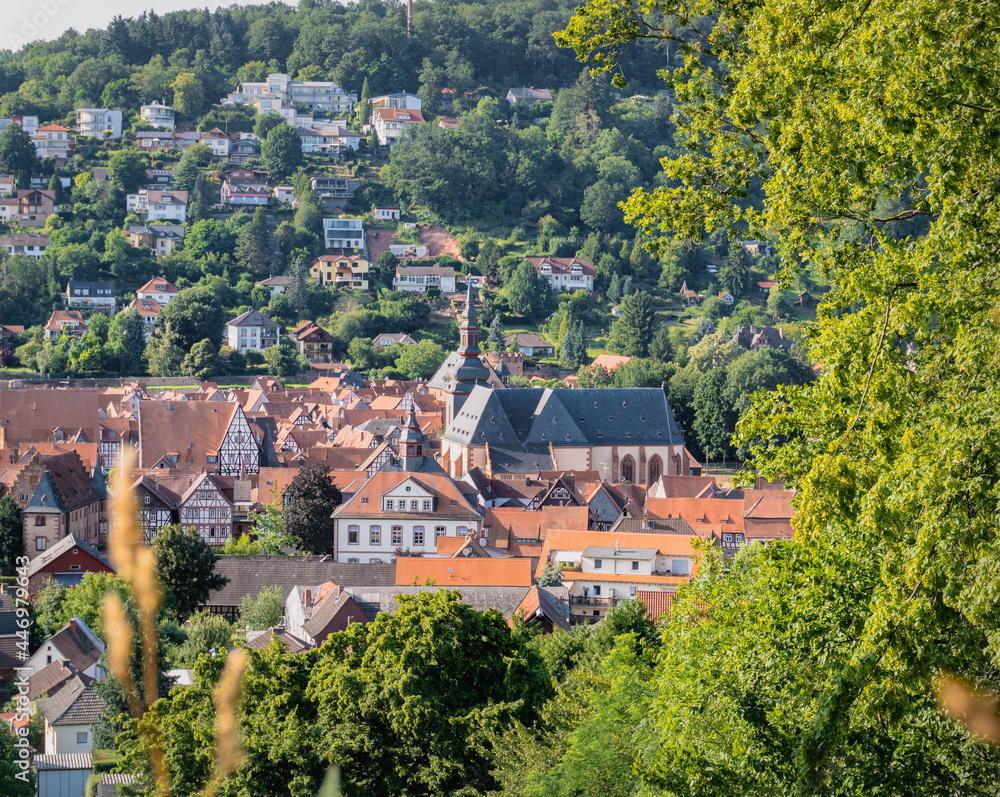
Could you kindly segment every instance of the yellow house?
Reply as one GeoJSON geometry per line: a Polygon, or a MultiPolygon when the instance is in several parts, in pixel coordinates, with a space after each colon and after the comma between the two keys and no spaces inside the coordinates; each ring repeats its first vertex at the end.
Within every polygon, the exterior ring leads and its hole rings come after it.
{"type": "Polygon", "coordinates": [[[320,286],[341,289],[368,289],[368,278],[369,264],[367,260],[361,257],[353,255],[324,255],[315,260],[310,266],[310,277],[318,282],[320,286]]]}

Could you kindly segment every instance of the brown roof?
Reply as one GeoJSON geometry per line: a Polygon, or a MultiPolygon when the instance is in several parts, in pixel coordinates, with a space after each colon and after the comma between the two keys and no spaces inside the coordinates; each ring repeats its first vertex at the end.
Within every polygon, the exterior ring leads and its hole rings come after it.
{"type": "Polygon", "coordinates": [[[83,672],[98,661],[103,651],[103,645],[95,645],[85,630],[87,627],[83,620],[78,617],[74,617],[69,621],[53,636],[48,640],[65,657],[69,664],[79,672],[83,672]]]}
{"type": "Polygon", "coordinates": [[[58,492],[60,500],[69,511],[92,504],[100,500],[100,496],[95,493],[90,476],[84,468],[80,458],[74,451],[41,459],[49,473],[58,492]]]}
{"type": "Polygon", "coordinates": [[[101,401],[101,391],[89,389],[12,389],[0,390],[0,444],[8,448],[23,443],[52,441],[55,428],[67,430],[83,430],[91,442],[100,440],[98,414],[101,401]]]}
{"type": "Polygon", "coordinates": [[[668,615],[677,593],[673,591],[649,590],[636,590],[636,598],[642,601],[646,608],[649,619],[655,622],[661,617],[668,615]]]}
{"type": "Polygon", "coordinates": [[[92,725],[99,722],[104,708],[103,702],[97,694],[94,682],[86,683],[78,676],[74,676],[52,697],[43,703],[42,710],[49,725],[92,725]]]}
{"type": "Polygon", "coordinates": [[[478,519],[478,512],[468,501],[452,480],[444,473],[381,471],[372,476],[360,489],[335,511],[335,515],[352,517],[362,515],[383,516],[387,519],[411,517],[411,512],[383,511],[381,507],[381,496],[403,482],[411,479],[438,499],[435,516],[444,517],[478,519]],[[451,501],[456,501],[453,507],[451,501]]]}
{"type": "Polygon", "coordinates": [[[420,110],[388,108],[378,108],[374,111],[380,118],[386,121],[395,121],[415,123],[422,123],[425,121],[420,110]]]}
{"type": "Polygon", "coordinates": [[[570,274],[572,265],[576,264],[582,267],[582,273],[585,275],[596,275],[596,269],[591,261],[586,259],[577,257],[566,258],[546,257],[528,257],[526,258],[538,271],[542,264],[548,264],[551,268],[551,273],[556,274],[570,274]]]}
{"type": "Polygon", "coordinates": [[[532,582],[532,564],[529,558],[454,558],[398,557],[396,561],[396,585],[423,584],[431,578],[436,585],[445,588],[468,586],[530,586],[532,582]]]}
{"type": "Polygon", "coordinates": [[[77,671],[74,667],[60,660],[56,660],[30,676],[28,680],[28,698],[33,701],[42,695],[55,696],[69,680],[76,676],[86,685],[93,681],[94,679],[77,671]]]}
{"type": "Polygon", "coordinates": [[[554,627],[567,631],[571,629],[568,600],[561,600],[549,591],[536,585],[531,587],[525,596],[520,605],[508,622],[512,625],[515,617],[519,615],[527,622],[540,615],[544,616],[552,622],[554,627]]]}
{"type": "Polygon", "coordinates": [[[208,468],[207,455],[216,456],[232,420],[241,409],[237,403],[186,401],[182,402],[154,401],[144,401],[140,407],[138,428],[139,434],[139,467],[152,467],[170,453],[178,455],[177,464],[184,467],[208,468]]]}
{"type": "Polygon", "coordinates": [[[536,511],[528,511],[520,507],[503,507],[487,509],[484,526],[490,526],[490,544],[513,555],[537,555],[538,551],[523,549],[524,543],[518,543],[517,539],[537,541],[540,545],[552,531],[562,529],[587,529],[589,524],[589,508],[585,506],[562,506],[547,505],[536,511]]]}
{"type": "Polygon", "coordinates": [[[274,627],[257,636],[251,641],[246,644],[247,648],[258,650],[264,650],[276,639],[287,648],[288,652],[293,653],[301,652],[307,650],[311,647],[308,643],[292,634],[283,628],[279,627],[274,627]]]}

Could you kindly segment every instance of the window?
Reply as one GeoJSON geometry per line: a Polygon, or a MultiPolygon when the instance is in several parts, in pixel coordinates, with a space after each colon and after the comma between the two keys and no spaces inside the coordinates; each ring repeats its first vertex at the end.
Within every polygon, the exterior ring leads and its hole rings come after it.
{"type": "Polygon", "coordinates": [[[649,460],[648,471],[648,483],[653,484],[659,480],[663,472],[663,468],[662,461],[659,456],[654,456],[649,460]]]}
{"type": "Polygon", "coordinates": [[[635,597],[636,595],[636,586],[632,585],[634,586],[630,586],[630,597],[635,597]]]}
{"type": "Polygon", "coordinates": [[[381,545],[381,526],[370,526],[370,545],[381,545]]]}
{"type": "Polygon", "coordinates": [[[671,569],[673,573],[685,575],[690,573],[690,560],[686,559],[673,559],[671,569]]]}
{"type": "Polygon", "coordinates": [[[368,502],[368,498],[366,497],[362,497],[361,502],[363,504],[367,504],[368,502]]]}
{"type": "Polygon", "coordinates": [[[44,516],[39,515],[35,517],[35,526],[45,526],[46,522],[44,516]]]}
{"type": "Polygon", "coordinates": [[[195,519],[200,519],[200,510],[199,508],[195,508],[191,510],[192,516],[195,519]]]}
{"type": "Polygon", "coordinates": [[[401,546],[403,543],[403,531],[402,526],[393,526],[391,530],[391,544],[395,546],[401,546]]]}
{"type": "Polygon", "coordinates": [[[594,562],[594,568],[597,569],[601,569],[602,567],[603,560],[601,559],[595,559],[594,562]]]}
{"type": "Polygon", "coordinates": [[[446,527],[442,526],[436,526],[435,529],[435,539],[442,536],[445,536],[446,532],[446,527]]]}
{"type": "Polygon", "coordinates": [[[214,526],[210,527],[209,534],[209,538],[214,539],[216,535],[216,530],[214,526]]]}
{"type": "Polygon", "coordinates": [[[392,499],[386,499],[386,510],[390,511],[394,510],[394,500],[392,499]]]}
{"type": "Polygon", "coordinates": [[[149,504],[150,502],[150,496],[146,493],[143,498],[144,498],[144,504],[149,504]]]}
{"type": "Polygon", "coordinates": [[[452,501],[451,499],[451,506],[455,506],[457,505],[457,501],[453,499],[452,501]]]}
{"type": "Polygon", "coordinates": [[[359,526],[355,525],[349,525],[348,528],[348,544],[359,544],[359,526]]]}
{"type": "Polygon", "coordinates": [[[78,731],[76,734],[76,742],[77,746],[86,746],[88,742],[88,731],[78,731]]]}
{"type": "Polygon", "coordinates": [[[210,508],[209,511],[209,519],[214,520],[216,516],[216,509],[214,508],[210,508]]]}
{"type": "Polygon", "coordinates": [[[30,497],[28,493],[23,492],[20,494],[20,498],[22,502],[26,502],[28,501],[30,497]]]}
{"type": "Polygon", "coordinates": [[[413,531],[413,542],[414,546],[420,546],[424,545],[424,526],[414,526],[413,531]]]}
{"type": "Polygon", "coordinates": [[[639,562],[637,561],[632,561],[632,565],[631,567],[632,571],[638,571],[639,569],[639,562]]]}
{"type": "Polygon", "coordinates": [[[80,564],[71,564],[70,567],[70,571],[78,571],[82,568],[80,564]]]}
{"type": "Polygon", "coordinates": [[[228,514],[228,510],[224,508],[220,510],[220,516],[222,520],[226,519],[228,514]]]}
{"type": "Polygon", "coordinates": [[[218,456],[211,456],[211,455],[206,457],[207,463],[211,464],[215,464],[218,460],[218,456]]]}
{"type": "Polygon", "coordinates": [[[426,499],[422,501],[422,511],[430,511],[431,509],[431,501],[426,499]]]}
{"type": "Polygon", "coordinates": [[[46,655],[46,663],[47,665],[52,663],[52,656],[50,655],[46,655]]]}
{"type": "Polygon", "coordinates": [[[626,456],[621,463],[621,481],[628,482],[633,482],[635,473],[635,462],[631,456],[626,456]]]}
{"type": "Polygon", "coordinates": [[[40,537],[36,537],[36,551],[42,551],[46,550],[46,545],[47,541],[45,537],[38,536],[40,537]]]}
{"type": "Polygon", "coordinates": [[[348,558],[347,563],[350,564],[359,564],[359,559],[355,557],[353,558],[348,558]]]}
{"type": "Polygon", "coordinates": [[[601,586],[599,585],[595,585],[593,589],[595,597],[596,596],[600,596],[601,594],[601,586]]]}
{"type": "Polygon", "coordinates": [[[456,529],[456,535],[460,537],[465,537],[468,533],[468,528],[463,526],[458,526],[456,529]]]}
{"type": "Polygon", "coordinates": [[[419,503],[418,500],[411,500],[410,503],[410,510],[413,511],[417,511],[419,503]]]}

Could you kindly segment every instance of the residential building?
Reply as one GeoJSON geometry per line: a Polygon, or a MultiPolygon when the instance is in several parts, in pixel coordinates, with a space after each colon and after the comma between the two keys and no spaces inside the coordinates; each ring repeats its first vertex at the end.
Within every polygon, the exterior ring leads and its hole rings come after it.
{"type": "Polygon", "coordinates": [[[0,174],[0,194],[7,195],[12,195],[15,193],[17,185],[17,180],[15,175],[5,174],[0,174]]]}
{"type": "MultiPolygon", "coordinates": [[[[75,450],[43,458],[36,453],[18,468],[8,492],[21,511],[25,554],[32,560],[71,533],[91,545],[101,544],[107,531],[106,505],[107,493],[103,473],[99,465],[89,474],[75,450]]],[[[70,442],[70,430],[57,428],[52,436],[56,442],[70,442]]]]}
{"type": "Polygon", "coordinates": [[[76,110],[76,122],[78,136],[93,137],[104,139],[120,139],[122,134],[122,111],[115,109],[104,109],[85,108],[76,110]]]}
{"type": "Polygon", "coordinates": [[[227,180],[223,182],[221,189],[221,200],[223,204],[242,205],[267,205],[272,196],[271,189],[265,184],[250,184],[234,183],[227,180]]]}
{"type": "Polygon", "coordinates": [[[144,337],[147,342],[155,329],[155,324],[159,314],[163,310],[163,305],[151,298],[142,298],[137,296],[131,303],[125,306],[121,312],[125,313],[134,309],[139,315],[143,322],[143,329],[144,337]]]}
{"type": "Polygon", "coordinates": [[[0,201],[0,208],[5,208],[7,212],[0,212],[0,219],[5,219],[15,220],[24,227],[43,227],[50,216],[56,214],[59,209],[56,205],[56,196],[54,191],[39,189],[19,189],[15,198],[0,201]]]}
{"type": "Polygon", "coordinates": [[[296,345],[300,353],[309,363],[324,362],[330,362],[333,350],[333,337],[329,332],[311,321],[302,321],[289,335],[296,345]]]}
{"type": "Polygon", "coordinates": [[[255,158],[259,158],[261,154],[259,142],[253,134],[249,134],[233,141],[229,159],[230,163],[245,163],[250,160],[255,158]]]}
{"type": "Polygon", "coordinates": [[[173,131],[175,127],[175,110],[173,107],[164,105],[155,100],[151,104],[141,106],[140,111],[140,118],[148,124],[157,128],[173,131]]]}
{"type": "Polygon", "coordinates": [[[82,281],[69,281],[63,299],[67,307],[77,309],[112,313],[116,308],[115,284],[113,281],[86,282],[82,281]]]}
{"type": "Polygon", "coordinates": [[[44,327],[45,339],[55,341],[65,334],[78,339],[83,337],[87,332],[87,326],[79,310],[55,310],[44,327]]]}
{"type": "Polygon", "coordinates": [[[456,130],[458,125],[458,118],[453,118],[439,117],[436,124],[441,128],[447,130],[456,130]]]}
{"type": "Polygon", "coordinates": [[[240,104],[253,105],[260,115],[274,109],[279,112],[297,109],[337,114],[350,112],[357,99],[357,95],[345,92],[337,83],[320,81],[293,81],[287,74],[271,73],[265,81],[243,83],[238,91],[231,94],[223,101],[223,105],[240,104]]]}
{"type": "Polygon", "coordinates": [[[212,130],[201,132],[200,142],[208,146],[214,156],[218,158],[226,158],[230,154],[233,142],[231,136],[218,128],[213,128],[212,130]]]}
{"type": "Polygon", "coordinates": [[[185,231],[184,227],[177,225],[148,225],[129,225],[127,232],[131,245],[137,247],[144,246],[149,248],[158,256],[164,256],[170,253],[183,241],[185,231]]]}
{"type": "Polygon", "coordinates": [[[169,186],[172,178],[172,172],[171,168],[165,168],[163,169],[147,169],[146,172],[147,181],[146,188],[161,188],[169,186]]]}
{"type": "Polygon", "coordinates": [[[48,124],[37,128],[32,140],[35,145],[37,154],[40,159],[53,159],[59,161],[66,160],[71,156],[75,145],[69,129],[56,124],[48,124]]]}
{"type": "Polygon", "coordinates": [[[456,484],[425,451],[427,442],[411,409],[398,440],[398,456],[369,478],[334,511],[335,527],[335,555],[336,561],[350,563],[374,563],[392,561],[399,552],[407,551],[428,555],[435,555],[437,538],[443,536],[464,538],[471,531],[478,534],[481,521],[480,515],[456,484]]]}
{"type": "Polygon", "coordinates": [[[401,217],[400,207],[396,206],[376,206],[374,209],[374,217],[376,221],[388,222],[399,221],[401,217]]]}
{"type": "Polygon", "coordinates": [[[102,680],[104,673],[100,660],[106,646],[79,616],[74,616],[55,634],[43,643],[25,664],[26,669],[37,673],[47,666],[60,661],[72,667],[75,672],[89,679],[102,680]]]}
{"type": "Polygon", "coordinates": [[[287,275],[272,276],[267,279],[255,283],[255,287],[268,287],[271,297],[284,293],[287,289],[291,282],[291,277],[287,275]]]}
{"type": "Polygon", "coordinates": [[[372,347],[380,349],[385,349],[393,345],[415,345],[417,341],[405,333],[381,333],[372,339],[372,347]]]}
{"type": "Polygon", "coordinates": [[[310,277],[316,280],[320,286],[338,289],[356,289],[367,290],[369,286],[368,278],[369,270],[369,261],[363,257],[355,255],[322,255],[310,265],[310,277]]]}
{"type": "Polygon", "coordinates": [[[242,352],[249,350],[261,351],[278,343],[278,339],[280,327],[276,322],[265,316],[255,309],[251,309],[237,317],[227,323],[227,343],[232,349],[242,352]]]}
{"type": "Polygon", "coordinates": [[[31,560],[27,568],[28,587],[31,594],[36,594],[49,580],[65,587],[72,587],[80,584],[85,573],[115,573],[116,569],[109,559],[95,547],[74,534],[71,533],[31,560]]]}
{"type": "Polygon", "coordinates": [[[38,117],[33,115],[16,115],[8,118],[0,118],[0,135],[12,123],[18,124],[24,132],[33,137],[37,131],[40,123],[38,117]]]}
{"type": "Polygon", "coordinates": [[[425,121],[420,110],[400,110],[392,108],[374,108],[372,122],[379,144],[391,148],[395,143],[406,135],[408,130],[425,121]]]}
{"type": "Polygon", "coordinates": [[[784,336],[783,328],[746,326],[739,326],[731,341],[742,351],[755,351],[767,348],[779,349],[787,352],[792,348],[794,341],[784,336]]]}
{"type": "Polygon", "coordinates": [[[360,186],[360,182],[341,177],[322,175],[313,177],[311,181],[312,191],[322,200],[324,207],[337,206],[342,207],[346,202],[354,197],[356,191],[360,186]]]}
{"type": "Polygon", "coordinates": [[[510,88],[505,98],[508,103],[513,106],[523,106],[530,107],[539,103],[553,101],[553,96],[550,90],[531,87],[523,88],[510,88]]]}
{"type": "Polygon", "coordinates": [[[345,630],[351,623],[368,623],[369,618],[348,592],[341,586],[329,581],[319,585],[297,586],[290,591],[285,602],[285,625],[289,633],[314,647],[322,644],[330,634],[345,630]]]}
{"type": "Polygon", "coordinates": [[[417,95],[405,92],[399,92],[390,94],[377,96],[372,98],[372,107],[376,109],[383,108],[401,110],[413,110],[420,111],[422,108],[422,99],[417,95]]]}
{"type": "Polygon", "coordinates": [[[436,289],[443,293],[454,293],[456,289],[456,275],[453,267],[427,266],[409,266],[400,264],[397,267],[393,285],[394,290],[404,290],[424,294],[429,289],[436,289]]]}
{"type": "Polygon", "coordinates": [[[323,218],[325,248],[330,249],[350,250],[359,249],[364,251],[365,246],[363,222],[361,218],[340,217],[336,218],[323,218]]]}
{"type": "Polygon", "coordinates": [[[301,140],[303,153],[324,155],[331,158],[340,158],[347,149],[357,151],[360,145],[361,135],[348,129],[345,121],[336,121],[325,124],[316,124],[296,128],[301,140]]]}
{"type": "Polygon", "coordinates": [[[554,353],[554,345],[533,333],[529,333],[520,332],[506,336],[506,343],[508,347],[516,344],[518,350],[528,357],[545,356],[552,356],[554,353]]]}
{"type": "Polygon", "coordinates": [[[96,690],[96,684],[92,681],[86,683],[78,676],[74,676],[59,691],[55,696],[46,700],[41,709],[45,719],[45,755],[61,755],[69,753],[89,753],[94,749],[93,738],[93,728],[101,719],[104,709],[104,705],[96,690]]]}
{"type": "Polygon", "coordinates": [[[591,261],[581,258],[528,257],[527,260],[532,263],[537,273],[546,278],[553,290],[560,291],[568,291],[585,290],[593,293],[594,278],[596,274],[596,269],[591,261]]]}
{"type": "Polygon", "coordinates": [[[127,199],[127,210],[149,221],[162,219],[182,223],[186,222],[186,207],[189,200],[189,195],[187,191],[172,191],[149,189],[141,189],[135,194],[128,194],[127,199]]]}
{"type": "MultiPolygon", "coordinates": [[[[87,783],[92,773],[93,767],[92,755],[88,753],[70,753],[54,755],[36,754],[32,757],[32,764],[37,776],[37,797],[84,797],[87,783]]],[[[97,797],[113,797],[103,791],[97,797]]]]}
{"type": "Polygon", "coordinates": [[[607,354],[603,353],[594,358],[591,364],[591,369],[602,368],[609,373],[633,359],[631,356],[607,354]]]}
{"type": "Polygon", "coordinates": [[[731,293],[727,291],[719,292],[719,298],[725,305],[730,307],[735,304],[735,297],[731,293]]]}
{"type": "Polygon", "coordinates": [[[178,507],[180,522],[183,527],[194,527],[203,541],[212,544],[223,545],[231,537],[234,505],[232,500],[227,496],[218,479],[207,472],[193,482],[191,486],[181,497],[178,507]]]}
{"type": "Polygon", "coordinates": [[[9,255],[17,254],[35,258],[41,257],[49,246],[50,240],[49,235],[16,233],[5,237],[0,237],[0,248],[9,255]]]}
{"type": "Polygon", "coordinates": [[[680,297],[687,307],[691,307],[696,306],[701,298],[697,292],[689,289],[685,280],[682,284],[680,291],[680,297]]]}
{"type": "Polygon", "coordinates": [[[294,186],[290,185],[282,185],[280,186],[275,186],[272,190],[272,195],[275,201],[279,203],[286,203],[290,204],[295,203],[294,186]]]}
{"type": "Polygon", "coordinates": [[[158,302],[161,306],[166,306],[174,296],[178,293],[178,288],[163,277],[159,277],[149,280],[146,284],[139,288],[136,294],[138,298],[149,299],[153,299],[158,302]]]}
{"type": "Polygon", "coordinates": [[[741,241],[741,244],[748,253],[755,256],[769,256],[771,253],[769,242],[750,239],[748,240],[741,241]]]}

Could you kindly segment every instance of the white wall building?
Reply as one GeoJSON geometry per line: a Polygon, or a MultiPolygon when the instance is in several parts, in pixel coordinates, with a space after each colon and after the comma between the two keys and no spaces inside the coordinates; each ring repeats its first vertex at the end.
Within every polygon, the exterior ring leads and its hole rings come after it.
{"type": "Polygon", "coordinates": [[[372,124],[375,130],[378,141],[381,146],[392,146],[399,140],[404,137],[411,128],[425,122],[420,110],[385,108],[375,108],[372,117],[372,124]]]}
{"type": "Polygon", "coordinates": [[[227,342],[230,347],[240,352],[250,350],[261,351],[278,343],[279,325],[274,321],[256,310],[249,310],[227,323],[227,342]]]}
{"type": "Polygon", "coordinates": [[[325,247],[329,249],[365,249],[365,243],[362,219],[358,218],[338,217],[340,218],[323,218],[325,247]]]}
{"type": "Polygon", "coordinates": [[[127,210],[150,221],[160,219],[174,221],[182,223],[186,222],[186,207],[189,196],[187,191],[167,191],[147,189],[142,189],[136,194],[128,194],[127,199],[127,210]]]}
{"type": "Polygon", "coordinates": [[[287,73],[271,73],[265,82],[244,82],[238,91],[228,95],[223,104],[243,104],[254,105],[261,114],[274,110],[279,111],[293,109],[300,111],[319,111],[336,114],[349,113],[357,99],[357,95],[346,92],[336,83],[320,81],[292,81],[287,73]]]}
{"type": "Polygon", "coordinates": [[[422,103],[421,98],[417,95],[404,92],[400,92],[390,94],[377,96],[372,98],[372,108],[389,108],[403,110],[422,110],[422,103]]]}
{"type": "Polygon", "coordinates": [[[122,132],[122,111],[115,109],[105,109],[84,108],[76,110],[77,120],[77,131],[80,136],[93,137],[112,140],[121,138],[122,132]]]}
{"type": "Polygon", "coordinates": [[[528,259],[535,268],[537,273],[546,278],[553,290],[572,292],[578,290],[593,292],[594,280],[596,273],[596,269],[591,261],[581,258],[529,257],[528,259]]]}
{"type": "Polygon", "coordinates": [[[140,115],[141,119],[152,126],[160,129],[175,130],[175,109],[170,106],[163,105],[154,100],[151,104],[141,106],[140,111],[140,115]]]}

